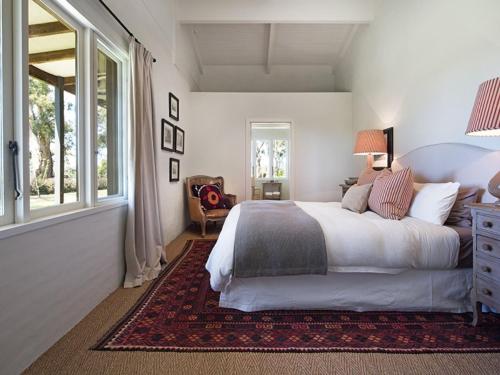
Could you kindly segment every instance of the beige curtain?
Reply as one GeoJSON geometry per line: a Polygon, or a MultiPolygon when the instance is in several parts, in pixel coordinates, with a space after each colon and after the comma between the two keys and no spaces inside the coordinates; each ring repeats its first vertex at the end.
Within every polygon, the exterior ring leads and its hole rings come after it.
{"type": "Polygon", "coordinates": [[[128,194],[129,198],[128,213],[125,244],[126,274],[124,284],[125,288],[140,286],[144,281],[156,278],[161,270],[161,261],[164,255],[159,206],[155,156],[154,127],[154,110],[152,80],[152,69],[153,59],[151,53],[132,38],[129,43],[131,116],[130,127],[129,184],[128,194]]]}

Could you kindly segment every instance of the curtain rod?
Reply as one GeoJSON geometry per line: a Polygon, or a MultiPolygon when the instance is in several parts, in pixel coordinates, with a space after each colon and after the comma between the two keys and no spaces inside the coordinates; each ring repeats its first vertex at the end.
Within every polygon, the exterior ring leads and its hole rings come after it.
{"type": "MultiPolygon", "coordinates": [[[[104,2],[103,0],[99,0],[99,1],[103,6],[110,14],[119,24],[130,36],[134,38],[137,43],[142,44],[126,26],[116,15],[104,2]]],[[[153,62],[156,62],[156,60],[153,56],[153,62]]]]}

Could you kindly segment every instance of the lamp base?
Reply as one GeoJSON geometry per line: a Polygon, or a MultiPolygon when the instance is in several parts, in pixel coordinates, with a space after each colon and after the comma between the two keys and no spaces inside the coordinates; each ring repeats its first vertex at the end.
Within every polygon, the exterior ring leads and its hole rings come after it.
{"type": "Polygon", "coordinates": [[[488,189],[489,193],[498,199],[495,203],[495,205],[500,205],[500,172],[498,172],[490,181],[488,185],[488,189]]]}
{"type": "Polygon", "coordinates": [[[374,158],[372,154],[368,154],[367,156],[366,163],[366,168],[367,170],[371,170],[373,168],[374,158]]]}

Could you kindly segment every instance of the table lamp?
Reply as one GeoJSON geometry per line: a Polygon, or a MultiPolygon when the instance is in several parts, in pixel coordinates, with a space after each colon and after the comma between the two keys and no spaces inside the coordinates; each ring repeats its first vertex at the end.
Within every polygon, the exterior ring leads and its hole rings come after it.
{"type": "MultiPolygon", "coordinates": [[[[465,134],[471,136],[500,136],[500,77],[483,82],[480,86],[478,91],[467,129],[465,134]]],[[[500,205],[500,170],[490,181],[488,185],[488,190],[490,194],[497,198],[496,205],[500,205]]]]}
{"type": "Polygon", "coordinates": [[[364,130],[358,132],[356,142],[354,149],[354,155],[367,155],[367,163],[366,168],[368,169],[372,168],[373,164],[373,155],[379,155],[387,153],[387,142],[383,132],[383,130],[374,129],[364,130]]]}

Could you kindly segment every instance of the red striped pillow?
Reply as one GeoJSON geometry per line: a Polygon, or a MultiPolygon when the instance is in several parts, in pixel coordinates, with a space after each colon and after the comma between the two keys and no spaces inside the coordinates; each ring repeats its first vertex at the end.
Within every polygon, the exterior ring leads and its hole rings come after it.
{"type": "Polygon", "coordinates": [[[406,168],[395,173],[385,173],[378,176],[374,182],[368,203],[370,209],[385,218],[389,219],[398,220],[404,217],[409,209],[412,200],[413,192],[413,176],[410,168],[406,168]]]}

